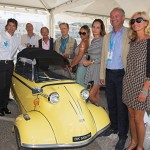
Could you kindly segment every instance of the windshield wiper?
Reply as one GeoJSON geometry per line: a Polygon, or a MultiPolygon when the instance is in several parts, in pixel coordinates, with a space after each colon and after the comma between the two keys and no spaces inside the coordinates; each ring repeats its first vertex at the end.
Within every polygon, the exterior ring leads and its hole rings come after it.
{"type": "Polygon", "coordinates": [[[40,78],[52,80],[56,80],[57,81],[61,79],[57,79],[48,77],[43,76],[39,76],[40,78]]]}

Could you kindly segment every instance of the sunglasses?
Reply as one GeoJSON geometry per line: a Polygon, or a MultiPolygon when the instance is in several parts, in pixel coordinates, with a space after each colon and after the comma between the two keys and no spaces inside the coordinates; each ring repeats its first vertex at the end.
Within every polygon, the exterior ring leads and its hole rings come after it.
{"type": "Polygon", "coordinates": [[[143,21],[147,21],[145,20],[141,17],[139,17],[135,19],[131,19],[130,22],[131,26],[132,25],[136,22],[137,23],[141,23],[143,21]]]}
{"type": "Polygon", "coordinates": [[[86,35],[86,32],[79,32],[79,35],[86,35]]]}

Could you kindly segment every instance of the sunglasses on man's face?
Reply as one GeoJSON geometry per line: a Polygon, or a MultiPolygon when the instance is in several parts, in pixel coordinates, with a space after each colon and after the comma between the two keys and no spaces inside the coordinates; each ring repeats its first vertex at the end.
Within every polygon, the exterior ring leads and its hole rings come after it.
{"type": "Polygon", "coordinates": [[[136,22],[137,23],[141,23],[143,21],[147,21],[145,20],[141,17],[139,17],[135,19],[131,19],[130,22],[131,26],[132,25],[136,22]]]}
{"type": "Polygon", "coordinates": [[[86,35],[86,32],[79,32],[79,35],[86,35]]]}

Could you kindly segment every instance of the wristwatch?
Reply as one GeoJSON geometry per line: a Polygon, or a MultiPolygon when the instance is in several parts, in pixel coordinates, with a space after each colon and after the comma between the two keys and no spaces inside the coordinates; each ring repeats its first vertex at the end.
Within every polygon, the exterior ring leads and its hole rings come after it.
{"type": "Polygon", "coordinates": [[[94,64],[96,62],[93,60],[92,59],[91,64],[94,64]]]}

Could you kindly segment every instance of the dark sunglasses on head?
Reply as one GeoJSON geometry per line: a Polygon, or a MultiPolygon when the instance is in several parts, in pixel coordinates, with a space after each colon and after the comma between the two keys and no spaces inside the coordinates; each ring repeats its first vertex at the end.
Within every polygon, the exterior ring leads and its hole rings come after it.
{"type": "Polygon", "coordinates": [[[86,32],[79,32],[79,35],[86,35],[86,32]]]}
{"type": "Polygon", "coordinates": [[[143,21],[147,21],[145,20],[141,17],[139,17],[135,19],[131,19],[130,22],[131,26],[132,25],[136,22],[137,23],[141,23],[143,21]]]}

